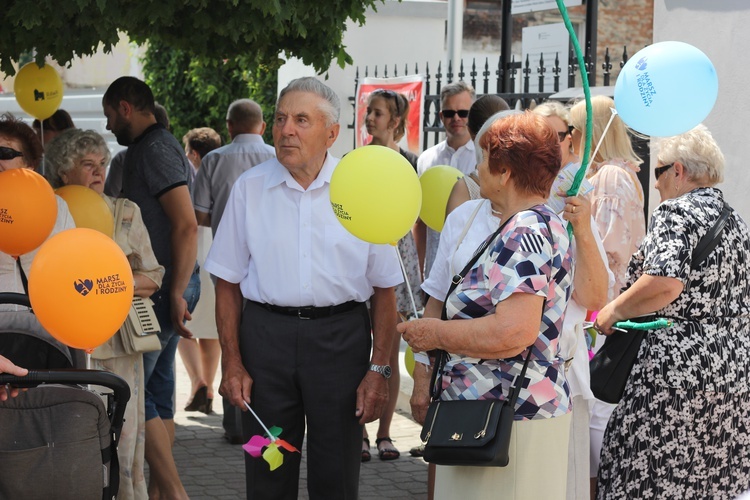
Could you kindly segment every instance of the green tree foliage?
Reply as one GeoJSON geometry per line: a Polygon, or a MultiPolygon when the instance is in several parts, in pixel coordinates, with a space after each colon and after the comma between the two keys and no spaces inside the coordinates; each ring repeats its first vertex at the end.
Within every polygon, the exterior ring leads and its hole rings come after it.
{"type": "MultiPolygon", "coordinates": [[[[153,90],[156,100],[168,110],[173,133],[178,138],[182,138],[186,132],[192,128],[207,126],[215,129],[224,139],[225,144],[229,139],[225,125],[226,111],[229,104],[236,99],[251,98],[260,104],[263,109],[267,123],[271,121],[277,88],[277,70],[281,62],[277,57],[268,65],[242,57],[227,59],[192,57],[187,51],[171,49],[160,42],[149,44],[144,60],[144,70],[147,82],[153,90]]],[[[270,142],[270,126],[265,139],[270,142]]]]}
{"type": "Polygon", "coordinates": [[[363,25],[367,8],[373,8],[385,0],[158,0],[0,0],[0,11],[4,20],[0,35],[0,71],[14,75],[13,61],[17,61],[24,51],[35,50],[40,63],[47,54],[63,65],[76,56],[90,55],[97,51],[100,43],[109,51],[118,40],[118,31],[122,31],[138,43],[152,42],[202,58],[233,59],[244,56],[259,61],[274,61],[281,53],[299,58],[323,72],[334,59],[341,65],[352,62],[341,42],[348,18],[363,25]]]}

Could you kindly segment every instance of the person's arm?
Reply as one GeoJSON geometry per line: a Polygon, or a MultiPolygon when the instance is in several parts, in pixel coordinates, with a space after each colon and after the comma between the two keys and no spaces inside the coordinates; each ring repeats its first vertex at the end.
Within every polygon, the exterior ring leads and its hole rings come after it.
{"type": "Polygon", "coordinates": [[[251,386],[253,382],[242,362],[239,345],[239,332],[242,303],[242,296],[239,284],[231,283],[218,277],[215,290],[216,298],[215,313],[221,351],[222,378],[219,392],[235,406],[247,411],[243,402],[250,403],[251,386]]]}
{"type": "MultiPolygon", "coordinates": [[[[374,292],[370,300],[371,306],[373,343],[371,363],[378,365],[387,365],[390,357],[390,349],[393,337],[396,333],[396,325],[398,321],[394,288],[381,288],[375,287],[374,292]]],[[[363,424],[376,420],[380,416],[389,396],[387,381],[381,374],[368,370],[357,390],[356,409],[355,414],[359,419],[359,423],[363,424]]]]}
{"type": "MultiPolygon", "coordinates": [[[[430,403],[430,384],[432,372],[432,367],[416,361],[413,373],[413,388],[410,403],[412,414],[417,423],[423,424],[426,416],[426,413],[430,403]]],[[[428,318],[439,319],[442,311],[443,302],[436,299],[430,296],[425,307],[423,317],[428,318]]],[[[431,364],[435,361],[431,359],[431,364]]]]}
{"type": "Polygon", "coordinates": [[[600,253],[592,225],[590,202],[584,196],[567,197],[563,216],[573,227],[573,236],[576,246],[576,253],[573,296],[577,303],[588,310],[597,311],[606,304],[609,285],[606,265],[600,253]]]}
{"type": "Polygon", "coordinates": [[[677,278],[662,276],[642,275],[634,284],[602,309],[598,314],[596,320],[596,327],[606,335],[613,333],[612,326],[617,322],[652,313],[665,307],[677,299],[682,292],[684,287],[683,283],[677,278]]]}
{"type": "Polygon", "coordinates": [[[203,226],[210,227],[211,225],[211,218],[209,213],[203,212],[198,210],[194,210],[197,223],[199,226],[203,226]]]}
{"type": "Polygon", "coordinates": [[[133,278],[134,276],[134,295],[140,297],[147,298],[157,291],[158,291],[159,287],[154,281],[145,275],[134,271],[133,278]]]}
{"type": "MultiPolygon", "coordinates": [[[[29,370],[17,366],[9,360],[1,355],[0,356],[0,373],[5,373],[19,377],[27,376],[29,370]]],[[[16,397],[19,392],[19,388],[10,388],[6,386],[0,386],[0,401],[4,401],[11,397],[16,397]]]]}
{"type": "Polygon", "coordinates": [[[187,309],[187,303],[183,296],[195,267],[197,255],[197,224],[189,190],[186,185],[181,185],[168,191],[159,198],[160,203],[171,223],[172,227],[170,236],[172,256],[172,281],[170,291],[170,297],[172,321],[177,333],[186,338],[192,338],[192,334],[183,324],[183,320],[190,320],[191,316],[187,309]]]}
{"type": "Polygon", "coordinates": [[[471,357],[486,359],[499,359],[512,357],[519,354],[535,341],[539,334],[544,297],[529,293],[514,293],[497,304],[494,314],[470,320],[443,321],[434,319],[424,319],[398,324],[398,330],[414,351],[428,351],[434,349],[440,349],[450,352],[459,352],[471,357]]]}
{"type": "Polygon", "coordinates": [[[456,208],[465,202],[471,199],[466,181],[463,178],[458,180],[453,187],[448,200],[446,208],[446,217],[456,208]]]}

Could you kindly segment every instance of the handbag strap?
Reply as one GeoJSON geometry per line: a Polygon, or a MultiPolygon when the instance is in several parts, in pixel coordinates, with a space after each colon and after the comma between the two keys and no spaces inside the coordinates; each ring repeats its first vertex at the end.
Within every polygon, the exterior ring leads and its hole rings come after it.
{"type": "MultiPolygon", "coordinates": [[[[483,254],[504,228],[517,214],[510,217],[488,238],[483,242],[466,265],[460,274],[455,275],[452,280],[444,301],[441,316],[441,320],[447,320],[447,299],[455,289],[463,280],[480,257],[483,254]]],[[[439,382],[442,370],[447,362],[448,356],[448,352],[444,350],[437,350],[436,360],[433,369],[431,380],[430,392],[432,401],[438,400],[442,391],[442,386],[439,382]]],[[[513,379],[508,397],[508,402],[513,409],[521,390],[522,382],[525,377],[533,348],[533,344],[527,348],[528,352],[524,360],[524,364],[519,375],[513,379]]],[[[529,208],[528,210],[534,212],[541,217],[548,229],[551,239],[553,234],[548,220],[542,213],[535,209],[529,208]]],[[[544,310],[541,317],[544,318],[544,310]]]]}
{"type": "Polygon", "coordinates": [[[695,248],[692,253],[692,258],[691,269],[695,270],[707,257],[713,251],[720,241],[720,236],[724,228],[731,213],[730,205],[724,200],[721,213],[718,219],[703,237],[695,248]]]}

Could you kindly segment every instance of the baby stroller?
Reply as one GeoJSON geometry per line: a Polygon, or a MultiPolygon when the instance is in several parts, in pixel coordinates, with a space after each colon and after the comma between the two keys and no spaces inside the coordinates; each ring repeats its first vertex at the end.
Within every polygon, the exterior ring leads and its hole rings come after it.
{"type": "MultiPolygon", "coordinates": [[[[0,312],[0,354],[22,367],[29,369],[29,374],[23,378],[0,373],[0,383],[29,389],[0,404],[0,499],[116,499],[119,485],[119,470],[117,458],[117,445],[122,427],[125,407],[130,397],[130,388],[123,379],[109,372],[82,369],[85,363],[83,353],[69,348],[55,340],[42,328],[30,310],[0,312]],[[111,390],[105,397],[86,388],[88,384],[105,387],[111,390]]],[[[21,294],[0,292],[0,304],[15,304],[30,307],[28,296],[21,294]]]]}

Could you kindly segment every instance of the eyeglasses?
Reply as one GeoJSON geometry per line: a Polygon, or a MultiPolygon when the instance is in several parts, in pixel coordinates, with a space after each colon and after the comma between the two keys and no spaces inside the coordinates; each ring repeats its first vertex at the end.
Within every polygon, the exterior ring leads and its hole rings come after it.
{"type": "Polygon", "coordinates": [[[444,118],[450,119],[454,118],[457,113],[460,118],[467,118],[469,113],[469,109],[454,110],[446,109],[441,111],[441,113],[444,118]]]}
{"type": "Polygon", "coordinates": [[[22,157],[23,153],[16,150],[8,147],[4,147],[0,146],[0,160],[11,160],[18,157],[22,157]]]}
{"type": "Polygon", "coordinates": [[[568,128],[568,133],[572,135],[573,131],[577,129],[572,125],[569,125],[568,128]]]}
{"type": "Polygon", "coordinates": [[[570,132],[568,131],[560,132],[562,131],[557,131],[558,139],[559,137],[559,142],[563,142],[566,139],[570,132]]]}
{"type": "Polygon", "coordinates": [[[400,112],[399,96],[395,91],[387,89],[377,89],[373,91],[372,90],[371,95],[383,95],[390,98],[394,99],[396,107],[396,115],[400,117],[401,111],[400,112]]]}
{"type": "Polygon", "coordinates": [[[668,170],[673,167],[674,164],[670,164],[664,166],[655,168],[654,171],[655,180],[658,180],[662,174],[668,170]]]}

